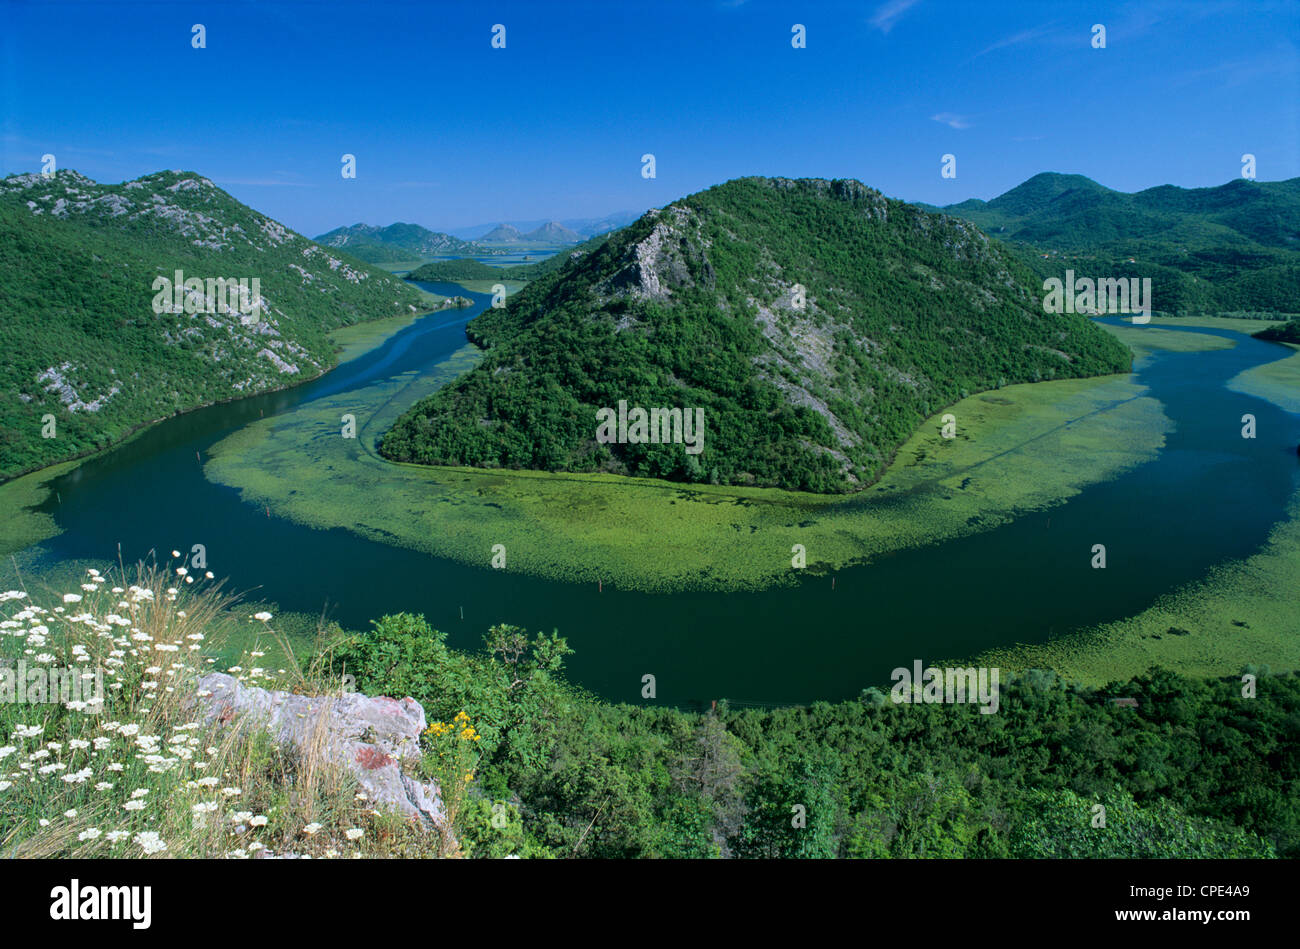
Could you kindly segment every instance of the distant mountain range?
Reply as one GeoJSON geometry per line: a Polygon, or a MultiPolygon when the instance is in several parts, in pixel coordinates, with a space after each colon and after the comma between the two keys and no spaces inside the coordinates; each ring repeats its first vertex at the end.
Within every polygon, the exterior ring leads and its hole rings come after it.
{"type": "Polygon", "coordinates": [[[1231,311],[1300,313],[1300,177],[1275,183],[1238,179],[1217,187],[1186,189],[1167,184],[1131,194],[1112,190],[1082,175],[1042,173],[989,202],[974,199],[940,208],[927,207],[971,221],[991,235],[1009,244],[1032,269],[1043,277],[1060,275],[1068,266],[1080,276],[1151,277],[1156,310],[1189,314],[1231,311]]]}
{"type": "Polygon", "coordinates": [[[343,325],[430,309],[419,291],[397,278],[317,244],[243,204],[195,172],[165,171],[118,184],[100,184],[70,169],[53,175],[25,174],[0,178],[0,350],[0,479],[114,443],[144,423],[199,406],[274,389],[314,377],[334,363],[335,353],[327,332],[343,325]],[[233,298],[224,285],[241,280],[258,281],[261,303],[233,298]],[[181,270],[184,289],[164,286],[175,282],[181,270]],[[46,429],[44,417],[53,415],[54,429],[46,429]]]}
{"type": "Polygon", "coordinates": [[[501,224],[476,239],[476,243],[487,245],[509,245],[513,244],[566,246],[579,243],[585,239],[582,235],[565,227],[558,222],[551,221],[524,234],[512,224],[501,224]]]}
{"type": "Polygon", "coordinates": [[[514,226],[507,224],[502,224],[494,228],[475,241],[480,243],[513,244],[521,243],[524,235],[514,226]]]}
{"type": "Polygon", "coordinates": [[[636,219],[638,215],[632,212],[620,212],[603,218],[575,219],[566,222],[552,221],[504,222],[494,225],[481,225],[448,233],[433,231],[417,224],[399,223],[381,227],[361,223],[335,229],[317,237],[316,241],[325,246],[335,247],[369,263],[381,265],[447,257],[490,257],[533,248],[560,248],[576,245],[591,237],[617,229],[636,219]]]}
{"type": "Polygon", "coordinates": [[[569,232],[562,243],[573,243],[626,226],[639,218],[641,213],[630,211],[621,211],[598,218],[576,218],[557,221],[537,220],[500,222],[493,224],[483,224],[451,229],[447,233],[463,239],[483,242],[489,240],[488,235],[495,230],[507,228],[527,239],[538,232],[554,228],[569,232]]]}

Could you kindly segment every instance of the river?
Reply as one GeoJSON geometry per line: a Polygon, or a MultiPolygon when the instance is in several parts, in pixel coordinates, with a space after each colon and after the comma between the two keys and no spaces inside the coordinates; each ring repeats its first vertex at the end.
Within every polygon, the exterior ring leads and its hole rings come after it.
{"type": "Polygon", "coordinates": [[[576,650],[568,665],[573,680],[609,699],[639,701],[644,674],[655,675],[659,701],[688,706],[716,699],[778,704],[849,698],[916,659],[968,656],[994,646],[1039,642],[1076,628],[1129,616],[1218,563],[1251,555],[1281,518],[1300,478],[1295,455],[1300,419],[1267,402],[1228,391],[1223,384],[1242,370],[1288,355],[1281,346],[1244,338],[1234,348],[1191,353],[1156,353],[1137,373],[1177,426],[1156,458],[1110,481],[1094,484],[1059,506],[962,539],[898,553],[837,574],[833,591],[826,577],[764,592],[645,594],[562,583],[468,565],[366,540],[344,530],[316,530],[277,518],[203,476],[201,460],[209,446],[251,422],[326,395],[356,390],[438,362],[464,345],[464,326],[491,298],[450,284],[424,284],[436,293],[468,295],[475,307],[426,315],[375,348],[306,385],[176,416],[53,481],[47,509],[63,531],[43,545],[53,558],[117,559],[118,544],[127,562],[203,540],[210,566],[234,588],[278,603],[281,609],[328,614],[353,629],[386,612],[421,611],[459,647],[477,648],[488,624],[505,621],[536,630],[558,629],[576,650]],[[1253,412],[1264,438],[1240,438],[1240,418],[1253,412]],[[1092,543],[1107,545],[1107,570],[1090,569],[1092,543]]]}

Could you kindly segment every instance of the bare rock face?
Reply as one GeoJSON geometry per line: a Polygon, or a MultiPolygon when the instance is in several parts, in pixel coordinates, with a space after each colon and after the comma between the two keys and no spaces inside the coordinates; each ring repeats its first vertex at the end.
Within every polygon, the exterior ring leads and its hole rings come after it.
{"type": "Polygon", "coordinates": [[[431,825],[440,832],[446,831],[446,815],[435,780],[424,785],[402,772],[401,761],[420,758],[419,737],[427,725],[423,707],[412,698],[368,697],[359,693],[319,696],[309,696],[245,686],[232,676],[215,672],[199,679],[198,704],[205,722],[232,723],[238,721],[263,724],[282,748],[295,748],[303,754],[318,754],[352,772],[375,806],[392,809],[425,826],[431,825]]]}

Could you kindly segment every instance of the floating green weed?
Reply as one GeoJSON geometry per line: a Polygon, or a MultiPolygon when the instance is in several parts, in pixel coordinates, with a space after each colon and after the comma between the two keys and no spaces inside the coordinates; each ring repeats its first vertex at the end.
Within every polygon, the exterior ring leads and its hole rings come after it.
{"type": "Polygon", "coordinates": [[[316,528],[343,527],[374,540],[473,563],[484,563],[493,544],[506,543],[512,569],[556,580],[610,583],[637,590],[758,589],[792,581],[791,547],[803,543],[810,571],[829,571],[905,547],[918,546],[996,526],[1023,511],[1049,506],[1154,456],[1170,426],[1158,403],[1125,376],[1018,385],[970,397],[944,411],[957,418],[957,438],[943,439],[939,415],[931,419],[903,446],[883,481],[848,498],[767,489],[690,485],[604,475],[394,465],[376,456],[373,444],[389,423],[416,399],[476,356],[468,347],[429,375],[411,374],[365,390],[324,398],[250,426],[213,447],[205,472],[211,479],[240,488],[246,500],[269,505],[281,516],[316,528]],[[360,430],[355,441],[339,437],[339,418],[344,411],[356,413],[360,430]]]}
{"type": "Polygon", "coordinates": [[[1233,391],[1257,397],[1274,403],[1291,413],[1300,414],[1300,350],[1290,356],[1243,371],[1227,383],[1227,388],[1233,391]]]}
{"type": "Polygon", "coordinates": [[[1300,588],[1300,496],[1292,498],[1288,519],[1277,524],[1263,548],[1251,557],[1217,566],[1202,580],[1184,586],[1137,615],[1040,644],[993,650],[980,656],[975,662],[1014,669],[1051,668],[1066,678],[1094,685],[1124,680],[1157,665],[1189,676],[1234,674],[1246,665],[1269,666],[1274,673],[1300,668],[1300,611],[1296,610],[1295,591],[1300,588]]]}

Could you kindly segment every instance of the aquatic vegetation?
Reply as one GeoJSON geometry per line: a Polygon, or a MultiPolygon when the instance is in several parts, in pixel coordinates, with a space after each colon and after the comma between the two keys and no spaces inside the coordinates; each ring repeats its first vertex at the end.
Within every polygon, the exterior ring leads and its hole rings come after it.
{"type": "Polygon", "coordinates": [[[1272,362],[1243,371],[1227,383],[1227,389],[1267,400],[1294,414],[1300,414],[1300,351],[1272,362]]]}
{"type": "Polygon", "coordinates": [[[524,287],[527,284],[523,281],[504,279],[485,279],[483,280],[467,280],[455,281],[461,286],[470,291],[482,293],[492,293],[497,285],[505,286],[507,296],[512,295],[524,287]]]}
{"type": "Polygon", "coordinates": [[[1182,332],[1176,329],[1166,328],[1168,323],[1136,326],[1100,324],[1134,352],[1136,365],[1154,350],[1183,353],[1231,349],[1237,345],[1236,341],[1226,337],[1207,334],[1182,332]]]}
{"type": "Polygon", "coordinates": [[[1281,325],[1286,321],[1280,319],[1256,318],[1222,316],[1208,316],[1182,317],[1154,316],[1150,325],[1173,328],[1186,327],[1226,330],[1249,335],[1266,328],[1281,325]]]}
{"type": "MultiPolygon", "coordinates": [[[[680,484],[607,475],[428,467],[390,464],[374,453],[374,440],[392,418],[457,368],[448,363],[427,376],[408,376],[358,392],[323,398],[250,426],[213,446],[204,474],[241,490],[245,500],[270,506],[279,515],[316,528],[342,527],[374,540],[486,566],[494,543],[508,546],[510,569],[552,579],[606,583],[645,591],[755,589],[793,582],[792,546],[805,545],[809,571],[820,572],[870,560],[875,555],[988,529],[1024,511],[1056,504],[1087,486],[1155,456],[1170,425],[1159,404],[1125,376],[1014,385],[967,398],[927,421],[901,448],[885,477],[868,491],[848,498],[754,488],[680,484]],[[355,412],[361,427],[355,440],[338,437],[341,413],[355,412]],[[956,416],[956,438],[942,438],[942,414],[956,416]]],[[[475,358],[468,346],[455,359],[475,358]]]]}
{"type": "Polygon", "coordinates": [[[1246,666],[1269,667],[1274,673],[1300,669],[1300,612],[1296,608],[1296,590],[1300,588],[1300,492],[1289,505],[1288,518],[1277,524],[1263,548],[1251,557],[1216,566],[1207,577],[1165,596],[1138,615],[1039,644],[992,650],[974,660],[1014,669],[1051,668],[1066,678],[1095,685],[1121,680],[1155,665],[1187,675],[1219,675],[1241,671],[1246,666]]]}
{"type": "Polygon", "coordinates": [[[57,534],[60,528],[50,514],[34,510],[47,500],[52,490],[47,486],[48,482],[76,467],[81,462],[74,461],[56,464],[0,484],[0,509],[5,512],[0,522],[0,556],[6,556],[57,534]]]}
{"type": "MultiPolygon", "coordinates": [[[[1227,337],[1177,331],[1180,326],[1232,331],[1237,334],[1252,335],[1261,329],[1286,325],[1283,321],[1209,317],[1191,317],[1167,318],[1155,317],[1150,326],[1119,326],[1100,324],[1134,351],[1136,365],[1154,350],[1184,353],[1232,348],[1237,345],[1237,340],[1227,337]]],[[[1257,397],[1273,403],[1292,413],[1300,414],[1300,353],[1242,371],[1225,385],[1229,390],[1257,397]]]]}
{"type": "MultiPolygon", "coordinates": [[[[330,339],[338,351],[338,363],[342,364],[373,349],[387,341],[391,336],[415,322],[421,314],[405,314],[341,328],[330,333],[330,339]]],[[[446,299],[433,294],[426,294],[438,303],[446,299]]]]}
{"type": "MultiPolygon", "coordinates": [[[[6,557],[58,534],[60,530],[54,516],[35,509],[46,502],[52,491],[47,484],[92,459],[129,443],[147,432],[147,425],[99,452],[66,462],[57,463],[0,484],[0,511],[6,512],[0,527],[0,557],[6,557]]],[[[340,328],[328,334],[338,353],[338,363],[347,362],[381,345],[395,333],[412,324],[424,314],[409,313],[397,316],[340,328]]],[[[457,362],[457,366],[468,366],[466,362],[457,362]]],[[[410,403],[402,402],[403,409],[410,403]]]]}

